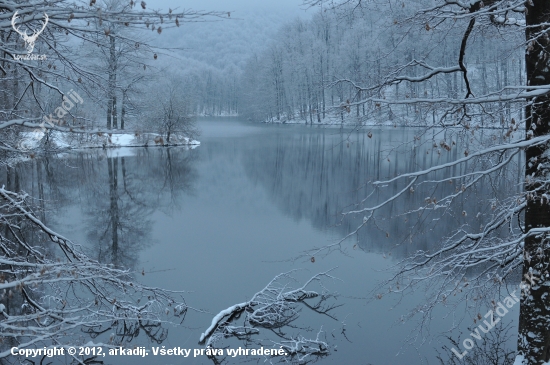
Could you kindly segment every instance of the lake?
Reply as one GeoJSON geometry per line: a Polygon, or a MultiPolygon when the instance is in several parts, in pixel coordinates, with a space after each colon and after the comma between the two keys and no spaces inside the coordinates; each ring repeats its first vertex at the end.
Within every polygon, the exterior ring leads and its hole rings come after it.
{"type": "MultiPolygon", "coordinates": [[[[449,152],[432,147],[429,135],[416,142],[417,130],[396,128],[359,130],[288,125],[253,124],[236,118],[204,118],[199,121],[201,145],[197,148],[149,148],[84,151],[32,160],[17,167],[21,188],[33,196],[44,210],[41,219],[65,236],[82,245],[91,256],[103,262],[134,270],[138,281],[151,285],[184,292],[185,303],[197,310],[190,310],[180,326],[167,326],[168,336],[161,345],[149,341],[143,334],[129,345],[195,349],[205,348],[197,343],[216,313],[235,304],[245,302],[262,289],[277,275],[293,270],[297,288],[315,274],[328,271],[335,279],[325,278],[322,285],[311,288],[333,294],[323,304],[336,306],[328,316],[301,305],[296,319],[280,329],[264,329],[250,337],[249,348],[269,347],[275,342],[300,336],[315,339],[317,335],[330,346],[329,356],[306,358],[325,364],[439,364],[436,353],[451,343],[439,333],[445,333],[458,341],[473,323],[460,306],[456,310],[458,315],[447,316],[451,308],[436,308],[429,323],[419,326],[418,317],[405,321],[409,312],[425,301],[427,293],[420,288],[404,296],[384,296],[375,300],[377,285],[392,275],[386,269],[417,250],[437,247],[437,238],[449,233],[456,223],[471,224],[481,201],[472,195],[460,198],[460,210],[471,214],[456,214],[439,219],[439,211],[405,217],[399,212],[420,205],[427,198],[457,187],[449,183],[430,191],[418,191],[383,208],[375,225],[366,227],[339,244],[334,245],[361,224],[363,215],[342,216],[341,212],[353,209],[370,193],[367,182],[391,177],[415,169],[458,158],[462,153],[457,146],[449,152]]],[[[217,362],[205,357],[150,356],[145,358],[107,357],[105,362],[117,364],[209,364],[217,362]]],[[[381,202],[399,189],[398,183],[370,195],[367,202],[381,202]]],[[[219,359],[226,364],[264,361],[264,357],[242,357],[219,359]]],[[[246,343],[233,337],[218,340],[217,345],[233,349],[246,343]]],[[[502,320],[516,326],[519,306],[502,320]]],[[[484,194],[482,185],[474,194],[484,194]]],[[[459,146],[469,142],[456,140],[459,146]]]]}

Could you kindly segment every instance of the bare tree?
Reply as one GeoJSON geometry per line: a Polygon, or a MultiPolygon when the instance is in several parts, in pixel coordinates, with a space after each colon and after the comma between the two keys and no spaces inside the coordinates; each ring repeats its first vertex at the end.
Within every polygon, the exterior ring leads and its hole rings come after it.
{"type": "MultiPolygon", "coordinates": [[[[89,90],[90,99],[95,100],[92,91],[95,87],[106,91],[108,95],[113,96],[108,87],[116,88],[116,71],[109,72],[110,79],[86,65],[75,52],[74,42],[78,40],[92,44],[105,50],[110,58],[113,43],[131,44],[133,48],[137,43],[148,52],[151,60],[157,56],[152,48],[141,40],[139,29],[148,29],[158,35],[166,28],[177,27],[185,21],[203,21],[211,17],[227,16],[225,12],[176,11],[171,9],[165,12],[148,9],[144,1],[141,6],[132,1],[121,7],[105,7],[103,3],[92,1],[86,6],[70,1],[58,1],[54,2],[42,1],[30,3],[7,1],[0,4],[0,36],[3,40],[4,47],[0,59],[0,79],[2,87],[1,128],[7,134],[7,128],[21,126],[35,129],[39,127],[43,117],[52,112],[43,102],[44,93],[52,89],[59,97],[59,104],[70,88],[89,90]],[[35,29],[44,22],[44,14],[48,14],[48,24],[35,42],[34,52],[46,58],[37,61],[27,62],[18,58],[29,53],[20,46],[19,34],[13,31],[12,20],[16,10],[18,13],[17,26],[21,31],[35,29]],[[115,33],[118,28],[133,29],[139,39],[124,36],[123,32],[115,33]],[[107,42],[99,41],[107,38],[107,42]]],[[[15,151],[14,143],[7,138],[0,148],[15,151]]],[[[46,127],[70,132],[71,128],[47,124],[46,127]]],[[[83,132],[74,128],[72,132],[83,132]]],[[[115,104],[111,96],[111,106],[115,104]]],[[[111,70],[115,67],[111,62],[111,70]]]]}
{"type": "MultiPolygon", "coordinates": [[[[357,95],[372,95],[349,103],[349,107],[374,104],[376,108],[385,108],[395,116],[407,120],[409,110],[430,110],[431,118],[422,117],[426,126],[411,143],[422,140],[433,145],[439,154],[459,148],[448,136],[462,135],[470,144],[463,143],[462,157],[448,163],[439,164],[401,174],[395,177],[370,183],[364,200],[345,214],[363,217],[361,226],[350,235],[381,220],[383,209],[417,193],[436,192],[415,208],[393,214],[409,216],[432,213],[451,217],[462,216],[455,230],[442,237],[437,246],[417,251],[398,265],[398,274],[392,278],[389,291],[402,294],[422,282],[429,283],[433,292],[426,303],[418,307],[418,313],[428,313],[439,303],[447,303],[455,297],[470,301],[485,298],[506,282],[517,283],[517,271],[537,278],[529,294],[522,295],[518,344],[518,358],[526,364],[541,364],[550,360],[550,312],[546,300],[550,277],[548,273],[549,262],[550,202],[548,198],[548,147],[550,140],[550,78],[549,57],[550,47],[547,24],[550,16],[550,5],[547,1],[529,0],[502,1],[498,0],[472,1],[441,0],[434,2],[388,2],[388,28],[401,29],[395,53],[414,36],[429,43],[431,53],[441,51],[453,32],[460,28],[461,37],[453,43],[454,64],[436,64],[433,58],[414,54],[388,72],[379,82],[364,86],[351,79],[338,78],[337,84],[352,86],[357,95]],[[525,51],[526,85],[496,84],[493,90],[483,87],[479,91],[472,82],[473,69],[469,65],[469,44],[495,29],[525,51]],[[460,211],[459,201],[466,196],[475,196],[485,202],[491,210],[468,216],[472,212],[460,211]],[[524,176],[518,190],[510,187],[505,197],[501,197],[496,181],[510,178],[510,172],[522,169],[524,176]],[[415,91],[422,87],[444,81],[456,92],[437,97],[415,91]],[[475,191],[482,184],[494,185],[494,194],[487,196],[476,196],[475,191]],[[411,91],[403,98],[391,90],[398,85],[409,86],[411,91]],[[490,139],[480,131],[487,124],[496,129],[490,139]],[[456,189],[450,192],[439,189],[443,183],[456,185],[456,189]],[[513,137],[515,131],[524,126],[524,138],[513,137]],[[375,203],[372,196],[385,196],[375,203]],[[520,160],[524,151],[525,163],[520,160]]],[[[316,0],[305,2],[311,5],[328,5],[350,12],[372,9],[379,5],[357,0],[337,2],[316,0]]]]}
{"type": "MultiPolygon", "coordinates": [[[[9,167],[5,185],[0,188],[0,331],[1,338],[0,355],[2,361],[19,361],[11,354],[10,347],[27,348],[64,348],[81,345],[93,340],[94,344],[107,346],[123,345],[143,332],[154,341],[161,342],[166,338],[167,331],[163,324],[170,322],[181,322],[189,308],[185,303],[181,293],[148,287],[137,282],[133,272],[94,260],[77,244],[50,229],[45,223],[45,212],[36,212],[28,196],[21,188],[17,168],[9,167]]],[[[8,153],[18,153],[18,133],[25,128],[37,129],[55,106],[60,104],[70,88],[85,90],[104,87],[110,80],[86,66],[74,51],[74,43],[79,40],[101,47],[110,47],[111,40],[121,36],[115,33],[110,37],[110,25],[135,29],[149,28],[160,34],[163,28],[177,26],[185,21],[200,21],[209,16],[218,16],[225,13],[170,10],[166,12],[148,10],[145,1],[136,9],[134,0],[121,9],[106,9],[94,0],[84,5],[78,2],[60,0],[27,2],[3,1],[0,5],[0,35],[2,51],[0,57],[0,162],[4,163],[8,153]],[[32,33],[31,39],[20,40],[20,33],[25,34],[25,29],[32,33]],[[24,60],[30,51],[39,55],[38,59],[24,60]],[[100,35],[108,38],[109,42],[97,42],[100,35]],[[47,97],[50,92],[56,93],[57,99],[47,97]],[[19,33],[14,31],[12,20],[19,33]]],[[[83,364],[96,361],[95,356],[67,355],[67,361],[83,364]]],[[[81,133],[85,130],[72,126],[50,123],[44,128],[81,133]]]]}
{"type": "Polygon", "coordinates": [[[198,131],[195,125],[196,113],[195,105],[196,101],[190,84],[186,83],[184,78],[179,79],[174,77],[170,81],[158,82],[154,93],[149,96],[153,97],[148,102],[149,107],[145,115],[149,122],[151,128],[155,129],[167,140],[163,141],[170,145],[172,136],[175,134],[192,138],[198,135],[198,131]]]}
{"type": "MultiPolygon", "coordinates": [[[[162,328],[162,323],[171,321],[170,316],[175,315],[181,321],[188,309],[179,293],[143,286],[133,280],[131,272],[100,263],[86,256],[79,246],[50,229],[35,216],[27,202],[26,195],[14,193],[2,188],[0,194],[2,201],[2,239],[0,245],[1,296],[5,304],[1,305],[0,333],[3,339],[0,358],[11,357],[10,347],[26,348],[31,347],[62,347],[82,345],[89,340],[77,333],[88,334],[106,346],[123,345],[129,339],[136,337],[141,329],[154,340],[160,342],[166,337],[167,330],[162,328]],[[58,250],[63,256],[56,256],[58,250]]],[[[81,364],[88,361],[76,354],[68,356],[81,364]]]]}

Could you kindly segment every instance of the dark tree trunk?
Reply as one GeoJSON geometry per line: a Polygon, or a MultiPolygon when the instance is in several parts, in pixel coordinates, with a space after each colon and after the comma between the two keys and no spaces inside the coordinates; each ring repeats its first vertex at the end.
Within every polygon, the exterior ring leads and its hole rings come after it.
{"type": "Polygon", "coordinates": [[[107,128],[111,129],[112,125],[117,129],[116,110],[116,98],[115,94],[116,80],[116,46],[115,39],[114,35],[109,35],[110,44],[109,57],[108,73],[109,79],[108,85],[107,110],[107,128]]]}
{"type": "MultiPolygon", "coordinates": [[[[521,299],[519,328],[518,351],[525,357],[524,364],[541,364],[550,359],[550,300],[548,299],[550,280],[547,276],[550,260],[550,242],[545,234],[526,237],[524,249],[523,279],[531,286],[530,290],[524,292],[521,299]],[[535,280],[526,280],[525,275],[531,271],[535,280]]],[[[527,24],[526,37],[527,41],[526,62],[527,84],[531,86],[548,85],[550,80],[549,61],[550,41],[547,36],[536,36],[547,27],[539,25],[550,23],[550,0],[534,0],[525,4],[527,8],[526,20],[527,24]],[[537,41],[530,41],[536,37],[537,41]]],[[[549,159],[543,155],[548,149],[547,145],[529,147],[526,151],[526,183],[527,205],[525,213],[525,231],[550,227],[550,202],[541,195],[549,192],[550,187],[546,177],[549,172],[549,159]]],[[[527,138],[550,134],[550,97],[545,95],[531,100],[530,105],[526,107],[526,120],[527,138]]]]}
{"type": "MultiPolygon", "coordinates": [[[[0,73],[2,84],[1,96],[0,105],[4,110],[9,110],[8,101],[8,77],[7,73],[0,73]]],[[[0,43],[5,44],[8,38],[5,31],[0,31],[0,43]]],[[[4,70],[7,68],[6,61],[8,56],[4,50],[2,57],[1,65],[4,70]]]]}
{"type": "Polygon", "coordinates": [[[118,129],[117,114],[117,99],[115,94],[112,99],[112,121],[113,127],[114,129],[118,129]]]}
{"type": "Polygon", "coordinates": [[[125,105],[126,101],[126,92],[124,91],[123,90],[122,97],[121,113],[120,128],[122,130],[124,130],[125,126],[126,107],[125,105]]]}
{"type": "Polygon", "coordinates": [[[119,254],[118,235],[119,220],[118,201],[118,158],[107,158],[108,166],[110,196],[110,207],[109,211],[110,217],[112,246],[111,247],[111,255],[112,253],[111,261],[115,266],[119,266],[118,258],[119,254]]]}
{"type": "Polygon", "coordinates": [[[111,119],[112,115],[112,104],[110,98],[109,99],[107,105],[107,129],[111,129],[112,123],[111,119]]]}

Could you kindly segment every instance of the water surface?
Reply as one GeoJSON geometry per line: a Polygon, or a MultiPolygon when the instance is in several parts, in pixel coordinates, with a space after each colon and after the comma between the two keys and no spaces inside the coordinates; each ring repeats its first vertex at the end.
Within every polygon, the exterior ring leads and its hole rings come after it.
{"type": "MultiPolygon", "coordinates": [[[[435,350],[448,343],[436,334],[456,326],[455,317],[445,317],[445,309],[434,311],[430,331],[434,336],[421,346],[404,346],[406,337],[419,333],[415,321],[401,321],[412,308],[423,303],[425,293],[420,290],[404,298],[385,297],[373,301],[375,286],[391,274],[382,270],[420,248],[426,249],[438,244],[434,238],[449,231],[457,222],[468,223],[469,216],[434,222],[433,216],[419,216],[418,220],[388,219],[403,205],[418,206],[428,195],[456,188],[443,186],[432,192],[420,192],[385,208],[376,229],[365,229],[344,242],[335,250],[311,254],[312,249],[337,242],[361,223],[362,216],[342,217],[341,213],[365,197],[365,184],[369,181],[383,179],[424,166],[457,158],[457,149],[442,155],[426,144],[390,153],[390,148],[414,139],[415,130],[396,129],[351,131],[337,128],[321,128],[251,124],[237,119],[203,119],[199,124],[202,130],[201,146],[195,149],[163,148],[88,151],[33,161],[22,168],[30,183],[25,188],[31,195],[42,198],[46,212],[42,219],[66,236],[81,244],[98,260],[134,270],[139,280],[153,286],[184,291],[187,305],[210,313],[189,312],[181,327],[169,327],[169,337],[161,344],[167,347],[202,348],[198,343],[200,335],[209,325],[213,315],[230,306],[247,300],[280,273],[296,269],[295,277],[303,282],[317,273],[329,270],[338,280],[325,280],[326,289],[338,295],[333,319],[302,308],[301,317],[283,330],[286,336],[315,337],[318,331],[331,347],[330,356],[317,360],[326,364],[437,364],[435,350]]],[[[213,364],[206,356],[190,359],[150,356],[145,359],[113,357],[108,362],[119,364],[213,364]]],[[[483,209],[471,195],[459,204],[465,212],[483,209]]],[[[380,202],[399,187],[391,186],[370,198],[380,202]]],[[[218,345],[232,347],[245,346],[239,341],[228,339],[218,345]]],[[[135,343],[146,347],[159,346],[142,338],[135,343]]],[[[226,363],[243,363],[247,358],[226,359],[226,363]]],[[[512,321],[518,316],[513,312],[506,318],[512,321]]],[[[467,331],[468,322],[460,329],[467,331]]]]}

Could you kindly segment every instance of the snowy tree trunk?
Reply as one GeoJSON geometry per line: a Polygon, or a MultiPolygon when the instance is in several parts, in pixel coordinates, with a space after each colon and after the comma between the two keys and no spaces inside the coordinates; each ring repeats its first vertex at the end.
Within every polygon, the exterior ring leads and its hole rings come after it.
{"type": "Polygon", "coordinates": [[[125,126],[126,107],[125,105],[127,96],[126,97],[126,93],[125,89],[122,93],[122,99],[121,112],[120,129],[124,130],[125,126]]]}
{"type": "MultiPolygon", "coordinates": [[[[550,261],[550,246],[547,238],[543,235],[532,235],[525,239],[523,273],[536,278],[530,290],[525,292],[521,300],[519,328],[518,351],[525,357],[525,363],[532,364],[541,364],[546,361],[550,360],[550,303],[547,298],[550,279],[547,274],[550,261]]],[[[550,2],[543,0],[535,0],[526,3],[527,11],[526,18],[527,26],[526,30],[527,46],[526,58],[527,86],[549,85],[550,77],[548,54],[550,47],[550,41],[546,35],[540,37],[540,32],[545,32],[545,26],[538,26],[550,22],[550,2]],[[536,36],[537,40],[533,41],[536,36]]],[[[547,146],[533,146],[526,149],[526,181],[527,205],[525,213],[525,227],[526,231],[538,228],[545,228],[550,227],[550,203],[544,195],[548,193],[549,187],[548,181],[545,181],[549,171],[548,167],[547,146]]],[[[544,95],[533,99],[526,109],[526,120],[527,138],[550,134],[550,96],[544,95]]]]}

